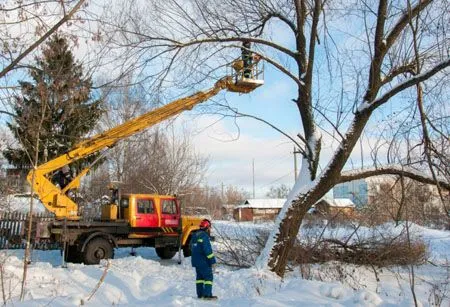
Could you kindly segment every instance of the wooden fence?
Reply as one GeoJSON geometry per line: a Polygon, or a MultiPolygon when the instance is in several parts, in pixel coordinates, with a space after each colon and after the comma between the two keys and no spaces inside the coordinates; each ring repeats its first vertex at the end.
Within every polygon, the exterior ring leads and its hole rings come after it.
{"type": "MultiPolygon", "coordinates": [[[[29,219],[29,213],[11,212],[0,212],[0,249],[23,249],[26,245],[26,238],[29,219]]],[[[38,222],[49,221],[54,220],[54,215],[47,213],[38,213],[33,215],[32,238],[32,248],[37,249],[55,249],[59,248],[59,244],[45,242],[41,242],[34,240],[35,229],[38,222]]]]}

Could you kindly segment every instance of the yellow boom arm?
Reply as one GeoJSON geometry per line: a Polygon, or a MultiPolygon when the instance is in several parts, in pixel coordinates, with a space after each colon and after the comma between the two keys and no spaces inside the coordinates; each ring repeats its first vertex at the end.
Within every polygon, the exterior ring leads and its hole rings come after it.
{"type": "Polygon", "coordinates": [[[27,177],[28,182],[32,185],[32,188],[38,195],[45,207],[56,215],[56,218],[79,219],[78,212],[78,205],[64,193],[68,190],[78,187],[80,182],[80,178],[88,172],[89,167],[85,169],[76,177],[62,190],[57,186],[52,183],[48,175],[58,169],[73,162],[86,157],[107,147],[111,147],[116,143],[121,140],[182,112],[191,109],[196,105],[203,102],[216,95],[223,89],[235,92],[247,93],[251,91],[261,84],[256,83],[242,84],[240,85],[233,81],[233,77],[225,77],[215,83],[214,87],[206,91],[201,91],[187,97],[179,99],[142,115],[100,134],[78,144],[68,152],[44,164],[40,165],[35,169],[30,171],[27,177]]]}

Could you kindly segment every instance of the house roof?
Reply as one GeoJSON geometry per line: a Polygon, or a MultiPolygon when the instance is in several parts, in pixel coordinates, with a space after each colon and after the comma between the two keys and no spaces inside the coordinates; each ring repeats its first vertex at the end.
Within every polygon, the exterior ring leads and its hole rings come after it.
{"type": "Polygon", "coordinates": [[[355,205],[351,199],[345,198],[335,198],[333,202],[335,207],[355,207],[355,205]]]}
{"type": "Polygon", "coordinates": [[[330,207],[335,207],[346,208],[344,207],[354,208],[355,206],[351,199],[346,198],[342,198],[328,199],[323,198],[318,202],[322,201],[326,202],[330,207]]]}
{"type": "MultiPolygon", "coordinates": [[[[265,209],[282,208],[286,201],[286,199],[247,199],[241,204],[234,208],[250,208],[265,209]]],[[[326,201],[331,207],[349,207],[354,208],[355,206],[351,199],[345,198],[336,198],[332,200],[323,198],[322,200],[326,201]]]]}
{"type": "Polygon", "coordinates": [[[278,208],[282,208],[284,204],[286,201],[286,199],[247,199],[241,204],[236,207],[237,208],[250,208],[267,209],[278,208]]]}

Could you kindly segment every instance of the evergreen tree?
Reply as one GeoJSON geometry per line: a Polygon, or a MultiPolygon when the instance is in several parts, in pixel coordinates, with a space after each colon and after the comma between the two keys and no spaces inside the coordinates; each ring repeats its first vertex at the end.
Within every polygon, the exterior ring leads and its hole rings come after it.
{"type": "Polygon", "coordinates": [[[83,77],[82,65],[76,62],[65,38],[55,35],[44,46],[41,57],[36,57],[36,67],[30,70],[31,82],[21,80],[21,96],[16,96],[14,111],[16,118],[7,125],[20,144],[22,148],[7,148],[3,153],[10,163],[21,169],[28,169],[31,164],[30,158],[36,150],[37,138],[39,138],[39,153],[38,164],[43,163],[66,152],[82,139],[94,126],[101,114],[101,101],[92,99],[90,94],[92,83],[90,78],[83,77]]]}

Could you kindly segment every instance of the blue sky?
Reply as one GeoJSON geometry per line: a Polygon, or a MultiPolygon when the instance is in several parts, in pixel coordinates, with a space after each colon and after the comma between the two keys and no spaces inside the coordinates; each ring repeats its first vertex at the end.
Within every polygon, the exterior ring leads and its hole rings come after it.
{"type": "MultiPolygon", "coordinates": [[[[193,140],[196,148],[199,152],[209,157],[209,169],[204,182],[212,186],[233,185],[245,190],[253,196],[253,159],[255,167],[255,197],[264,197],[271,187],[284,184],[290,187],[294,182],[294,144],[288,139],[277,131],[265,124],[250,118],[226,119],[216,122],[218,116],[206,115],[198,116],[198,112],[194,111],[185,113],[182,118],[194,123],[194,136],[193,140]]],[[[296,97],[296,87],[292,81],[279,72],[270,69],[266,72],[265,84],[250,94],[244,95],[238,95],[234,93],[225,93],[226,97],[231,106],[237,108],[239,112],[251,114],[262,118],[295,138],[297,133],[301,132],[301,124],[298,109],[291,99],[296,97]]],[[[324,156],[329,156],[333,145],[329,143],[324,145],[324,156]]],[[[299,171],[301,157],[297,155],[299,171]]],[[[333,144],[334,148],[338,144],[333,144]]]]}
{"type": "MultiPolygon", "coordinates": [[[[213,186],[228,185],[233,185],[245,190],[253,196],[253,160],[255,167],[255,197],[262,197],[268,192],[271,186],[276,186],[283,184],[290,186],[294,183],[294,144],[284,136],[264,123],[250,118],[227,118],[211,126],[209,125],[218,118],[211,115],[203,115],[198,118],[194,109],[190,115],[186,113],[184,117],[193,118],[195,122],[195,135],[193,140],[197,150],[208,157],[210,161],[205,183],[213,186]]],[[[295,105],[291,100],[295,96],[296,86],[282,74],[266,66],[265,84],[250,94],[240,95],[233,93],[224,93],[229,104],[240,112],[259,117],[275,125],[293,137],[300,130],[299,114],[295,105]]]]}

